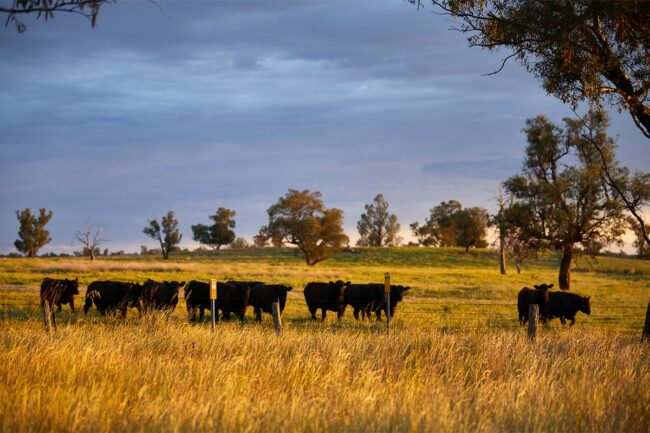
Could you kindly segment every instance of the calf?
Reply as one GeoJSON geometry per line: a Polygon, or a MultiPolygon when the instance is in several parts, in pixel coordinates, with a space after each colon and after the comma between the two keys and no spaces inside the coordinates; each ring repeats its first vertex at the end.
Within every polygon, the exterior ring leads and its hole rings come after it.
{"type": "Polygon", "coordinates": [[[185,282],[169,281],[160,282],[149,279],[144,284],[142,287],[142,304],[143,312],[148,312],[152,310],[161,310],[170,315],[174,310],[178,302],[178,295],[181,287],[185,286],[185,282]]]}
{"type": "Polygon", "coordinates": [[[561,292],[549,292],[549,306],[548,311],[544,317],[548,319],[559,318],[563,326],[566,324],[566,319],[570,319],[570,326],[575,325],[575,316],[579,310],[580,311],[590,316],[590,297],[583,297],[573,293],[561,292]]]}
{"type": "Polygon", "coordinates": [[[251,287],[250,304],[254,309],[256,321],[261,322],[262,320],[262,311],[266,313],[272,314],[272,305],[275,301],[279,303],[280,315],[286,306],[287,292],[292,290],[292,287],[284,285],[272,285],[258,284],[251,287]]]}
{"type": "Polygon", "coordinates": [[[142,286],[139,284],[115,281],[94,281],[88,285],[86,293],[84,308],[85,315],[94,303],[100,314],[112,313],[119,311],[122,318],[126,316],[127,307],[137,308],[141,312],[140,302],[142,293],[142,286]]]}
{"type": "Polygon", "coordinates": [[[50,319],[56,330],[55,318],[53,308],[55,304],[60,312],[62,304],[69,304],[73,313],[75,311],[74,304],[74,296],[79,294],[77,278],[73,280],[67,279],[58,279],[44,278],[41,284],[40,293],[40,305],[44,312],[44,317],[46,330],[49,330],[49,325],[50,319]]]}
{"type": "Polygon", "coordinates": [[[304,290],[304,294],[307,305],[311,315],[312,319],[316,320],[316,311],[321,308],[322,314],[321,322],[325,320],[327,311],[336,311],[338,320],[341,320],[345,309],[345,302],[344,295],[346,288],[350,286],[351,282],[345,282],[339,280],[335,282],[311,282],[306,285],[304,290]]]}
{"type": "Polygon", "coordinates": [[[553,287],[553,283],[549,285],[546,284],[534,285],[534,290],[527,287],[522,288],[518,294],[518,301],[517,305],[519,316],[519,321],[521,325],[525,325],[529,319],[529,308],[531,304],[536,304],[539,306],[540,318],[541,322],[545,322],[548,312],[549,302],[549,289],[553,287]]]}

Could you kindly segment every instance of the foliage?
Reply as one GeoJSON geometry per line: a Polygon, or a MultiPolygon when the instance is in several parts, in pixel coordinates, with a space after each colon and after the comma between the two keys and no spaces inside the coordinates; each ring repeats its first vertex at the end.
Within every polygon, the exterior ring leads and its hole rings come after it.
{"type": "Polygon", "coordinates": [[[425,246],[463,246],[467,252],[471,246],[482,248],[487,246],[486,238],[489,221],[489,215],[485,209],[477,207],[463,209],[461,203],[455,200],[451,200],[441,203],[430,210],[430,216],[421,227],[418,222],[412,223],[410,227],[419,244],[425,246]]]}
{"type": "Polygon", "coordinates": [[[144,228],[143,233],[152,238],[159,241],[163,258],[167,261],[170,253],[179,249],[178,246],[180,243],[182,236],[178,228],[179,221],[175,217],[174,213],[171,209],[162,219],[162,227],[156,219],[149,221],[149,226],[144,228]]]}
{"type": "Polygon", "coordinates": [[[219,250],[223,245],[227,245],[233,242],[236,237],[235,233],[232,229],[237,225],[234,219],[236,212],[226,208],[220,207],[215,214],[208,217],[214,221],[213,225],[207,226],[202,224],[192,225],[191,229],[193,233],[193,239],[205,245],[209,246],[214,250],[219,250]]]}
{"type": "Polygon", "coordinates": [[[240,237],[239,237],[235,239],[230,243],[230,248],[237,249],[243,249],[250,248],[250,244],[244,238],[240,237]]]}
{"type": "MultiPolygon", "coordinates": [[[[587,247],[595,242],[606,245],[619,241],[624,231],[624,218],[620,202],[610,195],[600,180],[602,171],[596,151],[590,144],[575,134],[576,123],[575,119],[565,119],[566,129],[553,124],[545,116],[541,115],[533,119],[527,119],[525,131],[528,142],[523,172],[504,181],[504,188],[514,201],[504,216],[508,225],[517,229],[519,239],[530,249],[552,248],[563,251],[559,280],[561,289],[567,290],[570,286],[570,270],[574,249],[577,244],[587,247]]],[[[601,145],[612,160],[614,156],[614,142],[604,134],[601,145]]],[[[598,128],[605,128],[601,123],[598,128]]]]}
{"type": "MultiPolygon", "coordinates": [[[[604,1],[598,0],[539,1],[535,0],[432,0],[433,4],[458,20],[458,30],[468,35],[469,46],[493,50],[505,48],[510,52],[496,72],[500,71],[509,59],[515,58],[534,76],[539,79],[547,92],[576,107],[579,102],[586,100],[598,107],[604,101],[620,109],[627,110],[638,127],[646,137],[650,138],[650,108],[646,102],[650,88],[650,4],[647,0],[604,1]]],[[[408,0],[419,5],[422,0],[408,0]]]]}
{"type": "Polygon", "coordinates": [[[6,25],[13,23],[19,33],[26,31],[26,26],[19,16],[30,14],[35,14],[37,19],[42,17],[44,20],[53,19],[55,12],[65,12],[77,14],[84,16],[89,19],[93,28],[96,24],[96,20],[101,6],[105,4],[114,3],[116,0],[13,0],[12,6],[0,6],[0,13],[7,14],[6,25]]]}
{"type": "Polygon", "coordinates": [[[343,210],[336,208],[327,209],[322,201],[320,192],[311,193],[308,189],[301,191],[290,189],[287,194],[267,210],[269,216],[268,233],[274,245],[280,245],[285,242],[295,245],[303,252],[307,265],[312,266],[331,257],[333,253],[349,242],[347,235],[343,232],[343,210]]]}
{"type": "Polygon", "coordinates": [[[396,215],[388,212],[388,204],[381,193],[374,198],[373,203],[365,205],[365,211],[357,223],[357,227],[360,237],[357,243],[358,246],[372,247],[397,246],[401,243],[401,239],[398,235],[400,228],[396,215]]]}
{"type": "Polygon", "coordinates": [[[44,208],[40,208],[38,216],[32,214],[28,207],[21,211],[17,210],[16,215],[20,225],[18,233],[19,238],[13,243],[17,250],[25,254],[29,257],[35,257],[40,249],[51,241],[49,231],[45,229],[46,224],[50,221],[53,215],[52,211],[44,208]]]}
{"type": "Polygon", "coordinates": [[[253,243],[254,247],[259,248],[264,248],[267,244],[270,238],[268,232],[268,227],[266,226],[262,226],[259,231],[258,234],[253,237],[253,243]]]}

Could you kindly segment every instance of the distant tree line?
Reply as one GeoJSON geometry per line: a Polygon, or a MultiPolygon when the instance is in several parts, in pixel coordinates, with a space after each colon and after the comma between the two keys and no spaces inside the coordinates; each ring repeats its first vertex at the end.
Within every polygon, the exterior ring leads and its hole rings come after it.
{"type": "MultiPolygon", "coordinates": [[[[459,201],[449,200],[434,206],[423,223],[415,222],[409,226],[418,245],[429,247],[461,247],[465,250],[488,247],[488,231],[492,226],[498,238],[501,273],[506,273],[508,257],[513,259],[519,273],[525,259],[547,250],[558,250],[561,255],[559,282],[561,289],[570,289],[571,266],[577,254],[597,254],[606,245],[619,244],[626,228],[631,228],[637,236],[634,245],[640,258],[650,257],[649,229],[641,211],[650,204],[650,173],[631,173],[615,159],[616,142],[606,134],[609,121],[605,112],[592,110],[583,117],[565,118],[562,125],[555,124],[542,115],[527,120],[523,130],[528,140],[522,171],[504,181],[497,197],[497,211],[493,216],[481,207],[464,208],[459,201]]],[[[343,210],[325,206],[320,192],[291,189],[267,210],[268,221],[253,238],[252,245],[235,234],[235,211],[222,207],[208,217],[212,223],[191,225],[193,240],[215,251],[225,246],[239,248],[292,245],[302,252],[309,267],[329,258],[350,242],[343,229],[343,210]]],[[[366,205],[357,225],[359,247],[400,246],[399,225],[396,215],[389,212],[389,204],[381,193],[366,205]]],[[[16,212],[20,227],[15,245],[17,250],[31,258],[52,239],[45,227],[52,217],[52,212],[42,208],[36,216],[28,209],[16,212]]],[[[154,250],[166,259],[179,248],[182,237],[175,213],[171,209],[161,220],[151,219],[142,232],[157,241],[161,247],[154,250]]],[[[83,247],[81,254],[93,259],[100,251],[102,229],[85,220],[85,227],[76,233],[75,238],[83,247]]],[[[153,250],[142,250],[143,254],[151,254],[153,250]]]]}

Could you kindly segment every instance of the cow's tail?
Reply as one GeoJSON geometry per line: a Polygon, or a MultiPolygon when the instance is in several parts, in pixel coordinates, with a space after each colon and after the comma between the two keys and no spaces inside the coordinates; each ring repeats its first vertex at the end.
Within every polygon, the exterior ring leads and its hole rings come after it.
{"type": "Polygon", "coordinates": [[[84,308],[84,314],[86,314],[91,307],[94,299],[100,299],[100,293],[96,290],[91,290],[93,291],[88,292],[85,297],[84,308]]]}

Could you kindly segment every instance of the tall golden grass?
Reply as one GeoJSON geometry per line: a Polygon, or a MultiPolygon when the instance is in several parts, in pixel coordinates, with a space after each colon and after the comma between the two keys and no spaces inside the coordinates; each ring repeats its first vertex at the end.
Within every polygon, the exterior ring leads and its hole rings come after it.
{"type": "Polygon", "coordinates": [[[37,317],[23,321],[2,321],[0,328],[0,425],[3,432],[191,432],[195,431],[256,432],[314,432],[333,431],[394,432],[523,431],[650,432],[650,345],[641,343],[639,338],[601,331],[573,329],[569,332],[548,330],[533,344],[520,331],[477,329],[445,332],[441,322],[399,327],[388,337],[380,326],[306,323],[302,326],[287,326],[279,339],[268,322],[261,325],[221,324],[213,334],[205,324],[192,325],[174,316],[168,321],[160,319],[95,322],[88,320],[60,328],[57,333],[45,334],[37,317]]]}

